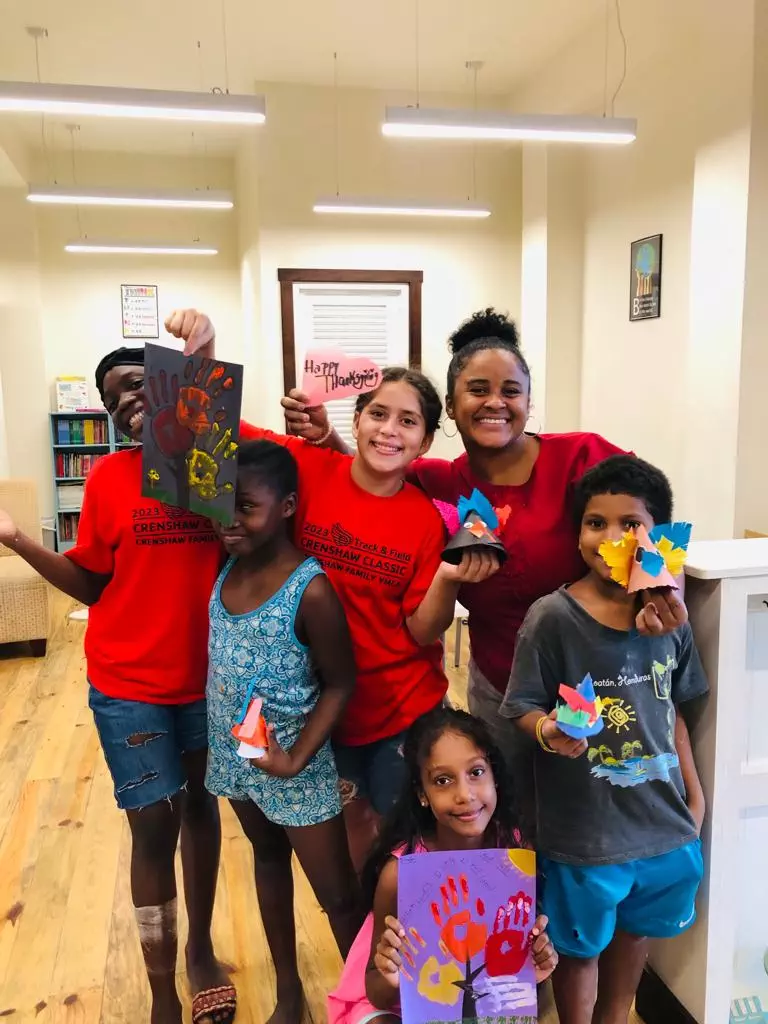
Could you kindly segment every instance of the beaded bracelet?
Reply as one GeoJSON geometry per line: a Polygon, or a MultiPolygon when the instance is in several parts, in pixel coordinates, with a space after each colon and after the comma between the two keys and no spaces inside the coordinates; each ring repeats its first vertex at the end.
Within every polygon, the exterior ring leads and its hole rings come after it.
{"type": "Polygon", "coordinates": [[[324,434],[319,438],[315,440],[306,439],[309,444],[316,446],[322,445],[330,436],[333,431],[333,425],[329,423],[328,427],[324,434]]]}

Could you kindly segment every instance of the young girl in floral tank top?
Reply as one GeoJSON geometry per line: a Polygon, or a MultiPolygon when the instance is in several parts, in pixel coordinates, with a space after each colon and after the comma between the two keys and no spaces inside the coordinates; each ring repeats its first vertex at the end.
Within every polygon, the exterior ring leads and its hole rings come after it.
{"type": "Polygon", "coordinates": [[[316,560],[306,557],[289,541],[288,524],[296,508],[297,469],[289,451],[269,441],[256,441],[240,447],[234,523],[218,530],[230,558],[220,575],[211,598],[208,683],[209,766],[205,784],[216,795],[228,798],[253,848],[257,891],[262,919],[277,975],[277,1005],[271,1024],[295,1024],[302,1016],[303,994],[296,961],[291,854],[294,850],[329,921],[342,955],[346,956],[362,920],[357,882],[349,856],[339,797],[339,783],[329,739],[355,683],[354,661],[344,614],[334,591],[316,560]],[[265,755],[250,759],[240,757],[232,727],[243,718],[253,698],[261,698],[268,739],[265,755]]]}

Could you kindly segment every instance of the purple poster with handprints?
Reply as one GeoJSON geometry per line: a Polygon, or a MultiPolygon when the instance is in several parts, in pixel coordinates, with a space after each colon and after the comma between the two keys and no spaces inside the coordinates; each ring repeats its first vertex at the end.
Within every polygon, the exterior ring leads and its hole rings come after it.
{"type": "Polygon", "coordinates": [[[536,917],[535,853],[527,850],[492,849],[403,856],[399,863],[398,890],[398,917],[407,935],[401,972],[401,1005],[404,1024],[446,1024],[450,1022],[498,1022],[532,1024],[537,1020],[535,972],[530,951],[530,933],[536,917]]]}
{"type": "Polygon", "coordinates": [[[142,494],[166,504],[190,510],[228,525],[233,521],[243,372],[242,366],[197,356],[187,357],[177,350],[148,343],[145,348],[144,388],[145,404],[142,434],[142,494]]]}

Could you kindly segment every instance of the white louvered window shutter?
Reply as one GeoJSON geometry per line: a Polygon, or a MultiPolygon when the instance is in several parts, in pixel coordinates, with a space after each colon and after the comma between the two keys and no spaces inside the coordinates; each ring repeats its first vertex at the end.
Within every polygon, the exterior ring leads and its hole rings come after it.
{"type": "MultiPolygon", "coordinates": [[[[301,385],[305,354],[311,348],[339,348],[351,356],[365,356],[374,360],[382,368],[389,365],[407,365],[409,350],[408,315],[409,290],[407,285],[343,284],[313,284],[297,282],[294,286],[295,361],[297,386],[301,385]]],[[[353,448],[352,424],[356,397],[329,401],[327,405],[332,424],[347,443],[353,448]]]]}

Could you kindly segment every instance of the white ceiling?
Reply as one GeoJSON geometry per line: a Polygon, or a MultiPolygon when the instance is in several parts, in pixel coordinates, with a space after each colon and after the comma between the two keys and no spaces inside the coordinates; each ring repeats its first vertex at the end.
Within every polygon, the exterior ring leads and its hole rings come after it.
{"type": "MultiPolygon", "coordinates": [[[[0,0],[0,80],[36,80],[34,41],[24,31],[29,24],[47,27],[48,37],[40,41],[40,74],[43,81],[208,91],[228,84],[232,92],[253,92],[256,81],[330,85],[334,75],[333,51],[337,51],[339,87],[369,88],[397,92],[416,90],[418,13],[418,78],[423,92],[471,93],[472,80],[464,65],[467,60],[486,61],[477,83],[480,95],[508,94],[592,21],[601,27],[606,0],[345,0],[164,0],[0,0]],[[226,18],[226,74],[223,13],[226,18]]],[[[124,149],[125,127],[94,121],[84,124],[77,143],[84,148],[124,149]]],[[[189,147],[189,129],[130,129],[131,147],[148,152],[165,152],[176,137],[189,147]]],[[[40,146],[40,118],[5,114],[0,127],[20,134],[28,146],[40,146]]],[[[238,133],[202,127],[212,152],[231,152],[238,133]]],[[[61,149],[70,144],[66,131],[54,125],[47,143],[61,149]]]]}

